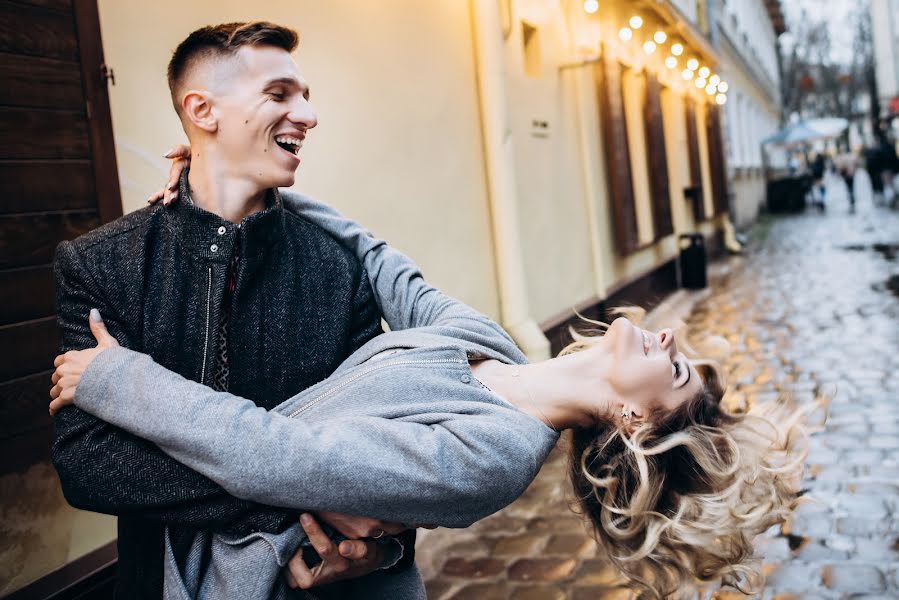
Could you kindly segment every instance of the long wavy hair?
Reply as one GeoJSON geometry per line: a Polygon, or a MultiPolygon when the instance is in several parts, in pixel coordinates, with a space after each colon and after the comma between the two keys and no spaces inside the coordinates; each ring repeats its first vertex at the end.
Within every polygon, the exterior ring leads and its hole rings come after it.
{"type": "MultiPolygon", "coordinates": [[[[627,428],[611,416],[603,417],[591,428],[572,430],[569,473],[580,510],[590,521],[598,545],[626,579],[626,586],[637,592],[637,598],[691,598],[705,585],[718,583],[731,586],[745,593],[756,593],[764,583],[760,562],[753,560],[753,538],[787,518],[799,502],[800,483],[807,451],[807,417],[820,403],[797,407],[782,399],[753,406],[744,414],[728,413],[721,405],[725,386],[717,368],[712,362],[692,361],[703,381],[703,391],[673,411],[649,413],[643,422],[627,428]]],[[[598,339],[577,335],[575,342],[563,350],[562,354],[581,350],[598,339]]]]}

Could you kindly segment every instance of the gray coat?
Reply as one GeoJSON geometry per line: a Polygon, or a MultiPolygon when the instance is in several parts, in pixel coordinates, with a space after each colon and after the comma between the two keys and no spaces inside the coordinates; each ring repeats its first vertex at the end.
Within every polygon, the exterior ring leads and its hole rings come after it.
{"type": "MultiPolygon", "coordinates": [[[[557,433],[485,389],[473,378],[468,359],[485,357],[519,364],[527,361],[505,332],[493,321],[426,284],[414,262],[327,206],[301,196],[284,193],[284,201],[294,211],[333,234],[359,257],[368,273],[377,302],[391,331],[373,339],[353,354],[327,379],[268,411],[235,395],[219,392],[164,369],[147,356],[122,348],[103,351],[85,372],[78,387],[74,404],[98,417],[158,445],[165,453],[213,480],[235,496],[270,505],[365,515],[388,521],[463,527],[504,507],[524,492],[559,437],[557,433]]],[[[180,564],[167,552],[166,597],[280,598],[289,595],[279,571],[304,538],[298,525],[281,534],[256,533],[241,538],[199,533],[190,559],[180,564]]],[[[363,597],[412,598],[422,595],[420,580],[413,569],[406,575],[384,576],[382,589],[367,586],[363,597]]]]}

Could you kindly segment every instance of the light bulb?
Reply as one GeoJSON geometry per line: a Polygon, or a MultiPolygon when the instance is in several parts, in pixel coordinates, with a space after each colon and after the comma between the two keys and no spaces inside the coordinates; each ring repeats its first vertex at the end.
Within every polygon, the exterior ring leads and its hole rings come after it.
{"type": "Polygon", "coordinates": [[[727,82],[723,81],[721,81],[717,86],[718,91],[722,93],[723,94],[727,92],[729,88],[727,82]]]}
{"type": "Polygon", "coordinates": [[[585,0],[583,6],[584,10],[589,14],[593,14],[597,12],[599,8],[599,4],[598,0],[585,0]]]}
{"type": "Polygon", "coordinates": [[[706,94],[710,95],[714,95],[716,92],[716,86],[711,84],[710,84],[705,87],[706,94]]]}
{"type": "Polygon", "coordinates": [[[710,74],[710,69],[707,67],[703,66],[703,67],[699,69],[698,74],[703,78],[708,78],[710,74]]]}
{"type": "Polygon", "coordinates": [[[665,60],[665,65],[670,69],[674,69],[677,65],[677,59],[673,56],[668,56],[665,60]]]}
{"type": "Polygon", "coordinates": [[[682,72],[682,78],[686,81],[692,80],[694,72],[692,70],[688,69],[684,69],[682,72]]]}
{"type": "Polygon", "coordinates": [[[656,31],[652,39],[658,44],[664,44],[667,39],[667,34],[662,31],[656,31]]]}
{"type": "Polygon", "coordinates": [[[656,49],[656,44],[652,41],[646,41],[643,45],[643,49],[646,54],[649,55],[653,53],[656,49]]]}
{"type": "Polygon", "coordinates": [[[690,58],[687,63],[687,66],[690,70],[695,71],[699,66],[698,60],[694,58],[690,58]]]}
{"type": "Polygon", "coordinates": [[[704,88],[707,84],[707,80],[701,77],[698,77],[694,82],[697,88],[704,88]]]}
{"type": "Polygon", "coordinates": [[[716,74],[713,74],[709,79],[709,83],[713,85],[717,86],[721,81],[720,77],[716,74]]]}
{"type": "Polygon", "coordinates": [[[631,28],[635,29],[639,29],[643,23],[643,19],[639,16],[634,15],[629,20],[629,24],[631,28]]]}
{"type": "Polygon", "coordinates": [[[683,52],[683,47],[680,43],[676,43],[671,46],[671,53],[675,56],[680,56],[683,52]]]}
{"type": "Polygon", "coordinates": [[[633,33],[631,29],[627,27],[624,27],[620,29],[618,34],[620,39],[623,41],[628,41],[632,39],[633,33]]]}
{"type": "Polygon", "coordinates": [[[715,98],[716,103],[719,105],[723,105],[725,104],[727,100],[727,96],[723,93],[719,93],[715,98]]]}

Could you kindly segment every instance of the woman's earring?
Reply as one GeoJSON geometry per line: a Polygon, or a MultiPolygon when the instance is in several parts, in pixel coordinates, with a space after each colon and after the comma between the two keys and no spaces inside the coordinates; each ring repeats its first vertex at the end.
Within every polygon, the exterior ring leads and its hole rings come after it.
{"type": "Polygon", "coordinates": [[[632,412],[626,410],[622,412],[622,418],[629,421],[631,418],[632,412]]]}

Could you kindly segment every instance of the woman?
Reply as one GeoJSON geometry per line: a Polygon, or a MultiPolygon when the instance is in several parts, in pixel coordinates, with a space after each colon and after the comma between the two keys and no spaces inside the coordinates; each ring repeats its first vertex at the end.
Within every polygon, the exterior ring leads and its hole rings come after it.
{"type": "MultiPolygon", "coordinates": [[[[524,491],[564,429],[573,429],[571,481],[600,544],[631,582],[649,596],[668,597],[681,587],[722,578],[733,581],[755,572],[747,565],[754,535],[783,520],[795,503],[802,460],[800,410],[776,419],[725,414],[718,406],[723,391],[711,367],[686,360],[669,329],[654,335],[618,318],[601,338],[581,339],[558,358],[530,365],[505,332],[491,320],[426,284],[414,263],[326,205],[286,192],[283,199],[289,210],[322,227],[356,253],[368,273],[378,303],[391,330],[364,345],[324,381],[267,412],[250,401],[191,382],[158,366],[148,357],[105,341],[104,348],[70,352],[57,359],[51,413],[70,403],[154,443],[181,462],[216,481],[235,496],[277,506],[360,514],[386,521],[464,527],[510,503],[524,491]]],[[[208,567],[199,570],[197,561],[178,561],[167,547],[166,592],[168,597],[283,597],[287,591],[279,569],[305,537],[299,525],[278,536],[258,534],[239,540],[200,533],[194,547],[212,557],[208,567]]]]}

